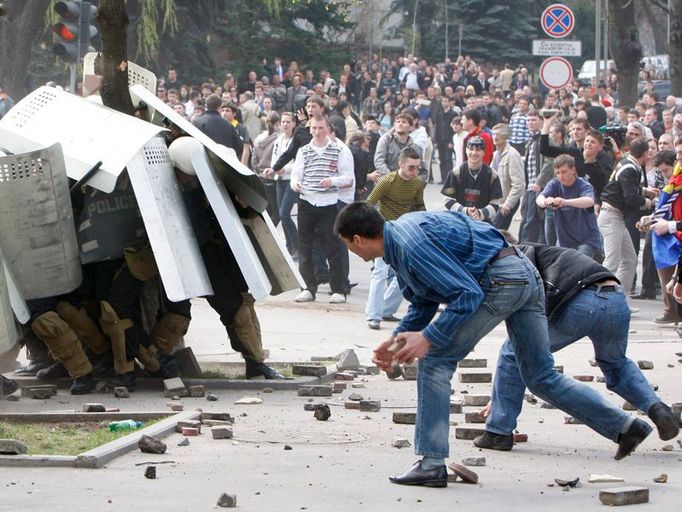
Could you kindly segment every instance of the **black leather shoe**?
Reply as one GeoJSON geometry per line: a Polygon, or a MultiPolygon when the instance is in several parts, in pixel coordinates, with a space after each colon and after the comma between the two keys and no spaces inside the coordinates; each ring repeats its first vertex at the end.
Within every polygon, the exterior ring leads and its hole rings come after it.
{"type": "Polygon", "coordinates": [[[128,373],[122,374],[118,374],[112,379],[110,383],[112,387],[125,387],[131,392],[135,391],[136,383],[136,377],[134,371],[128,373]]]}
{"type": "Polygon", "coordinates": [[[656,294],[647,293],[643,292],[639,292],[641,293],[630,294],[630,298],[632,299],[639,300],[655,300],[656,298],[656,294]]]}
{"type": "Polygon", "coordinates": [[[417,461],[405,474],[398,476],[392,476],[388,479],[393,483],[404,485],[410,485],[432,487],[447,487],[447,470],[445,464],[434,469],[428,470],[421,469],[421,461],[417,461]]]}
{"type": "Polygon", "coordinates": [[[635,419],[629,428],[626,433],[621,434],[618,441],[618,449],[616,454],[614,457],[615,460],[620,460],[632,453],[636,448],[653,430],[647,423],[639,419],[635,419]]]}
{"type": "Polygon", "coordinates": [[[394,315],[390,315],[382,317],[382,320],[388,322],[400,322],[401,320],[401,318],[397,317],[394,315]]]}
{"type": "Polygon", "coordinates": [[[484,434],[475,438],[473,444],[479,448],[503,451],[508,451],[512,449],[513,445],[513,435],[509,434],[510,435],[499,434],[487,431],[484,434]]]}
{"type": "Polygon", "coordinates": [[[257,363],[251,362],[247,359],[246,366],[246,379],[253,379],[257,378],[262,377],[267,380],[281,380],[285,379],[284,375],[283,375],[272,367],[270,367],[263,363],[257,363]]]}
{"type": "Polygon", "coordinates": [[[70,389],[70,393],[73,395],[82,395],[91,393],[96,387],[96,383],[92,371],[90,373],[84,376],[74,379],[74,380],[70,389]]]}
{"type": "Polygon", "coordinates": [[[36,377],[41,380],[49,380],[62,378],[69,377],[69,374],[65,367],[59,362],[55,362],[55,363],[48,367],[40,370],[36,373],[36,377]]]}
{"type": "Polygon", "coordinates": [[[13,394],[18,388],[17,382],[13,380],[0,375],[0,396],[7,396],[13,394]]]}
{"type": "Polygon", "coordinates": [[[667,405],[662,402],[657,402],[651,406],[647,413],[648,417],[654,422],[657,427],[660,439],[665,441],[675,438],[679,433],[679,417],[675,417],[671,409],[667,405]]]}

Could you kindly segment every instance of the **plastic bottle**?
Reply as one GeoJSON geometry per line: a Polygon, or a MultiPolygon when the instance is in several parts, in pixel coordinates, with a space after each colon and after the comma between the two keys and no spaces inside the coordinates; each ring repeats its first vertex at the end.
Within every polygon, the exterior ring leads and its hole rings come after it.
{"type": "Polygon", "coordinates": [[[138,429],[142,426],[142,422],[133,420],[129,418],[128,420],[114,421],[109,423],[108,426],[110,432],[113,432],[129,430],[134,430],[138,429]]]}

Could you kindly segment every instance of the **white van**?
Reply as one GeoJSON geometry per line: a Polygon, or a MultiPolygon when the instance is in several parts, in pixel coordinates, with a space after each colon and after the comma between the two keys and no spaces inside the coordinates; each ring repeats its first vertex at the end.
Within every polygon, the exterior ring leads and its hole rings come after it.
{"type": "MultiPolygon", "coordinates": [[[[578,80],[581,85],[590,85],[596,76],[596,60],[586,60],[581,67],[578,76],[578,80]]],[[[607,68],[612,72],[616,72],[616,66],[614,60],[607,60],[607,68]]]]}

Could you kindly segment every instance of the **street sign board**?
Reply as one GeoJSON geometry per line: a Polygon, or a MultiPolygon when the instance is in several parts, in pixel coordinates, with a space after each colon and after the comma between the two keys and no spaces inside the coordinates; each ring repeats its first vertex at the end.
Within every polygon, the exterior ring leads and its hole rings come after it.
{"type": "Polygon", "coordinates": [[[573,70],[571,64],[565,59],[561,57],[555,56],[544,60],[540,68],[539,76],[542,82],[545,86],[551,89],[561,89],[573,80],[573,70]]]}
{"type": "Polygon", "coordinates": [[[575,25],[575,18],[573,13],[570,8],[562,4],[557,3],[551,5],[544,10],[541,17],[541,25],[544,32],[549,36],[553,38],[562,38],[568,36],[572,31],[575,25]]]}
{"type": "Polygon", "coordinates": [[[533,40],[532,51],[532,55],[537,56],[554,56],[577,57],[581,56],[582,52],[582,46],[581,41],[577,40],[541,39],[537,40],[533,40]]]}

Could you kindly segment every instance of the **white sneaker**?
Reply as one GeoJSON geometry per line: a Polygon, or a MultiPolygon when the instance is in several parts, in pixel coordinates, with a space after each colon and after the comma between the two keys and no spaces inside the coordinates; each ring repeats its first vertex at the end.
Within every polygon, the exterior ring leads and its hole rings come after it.
{"type": "Polygon", "coordinates": [[[346,303],[346,299],[344,295],[337,293],[333,293],[329,299],[329,303],[333,304],[337,304],[346,303]]]}
{"type": "Polygon", "coordinates": [[[315,301],[315,298],[311,292],[307,290],[303,290],[295,299],[295,302],[300,303],[307,302],[311,302],[315,301]]]}

